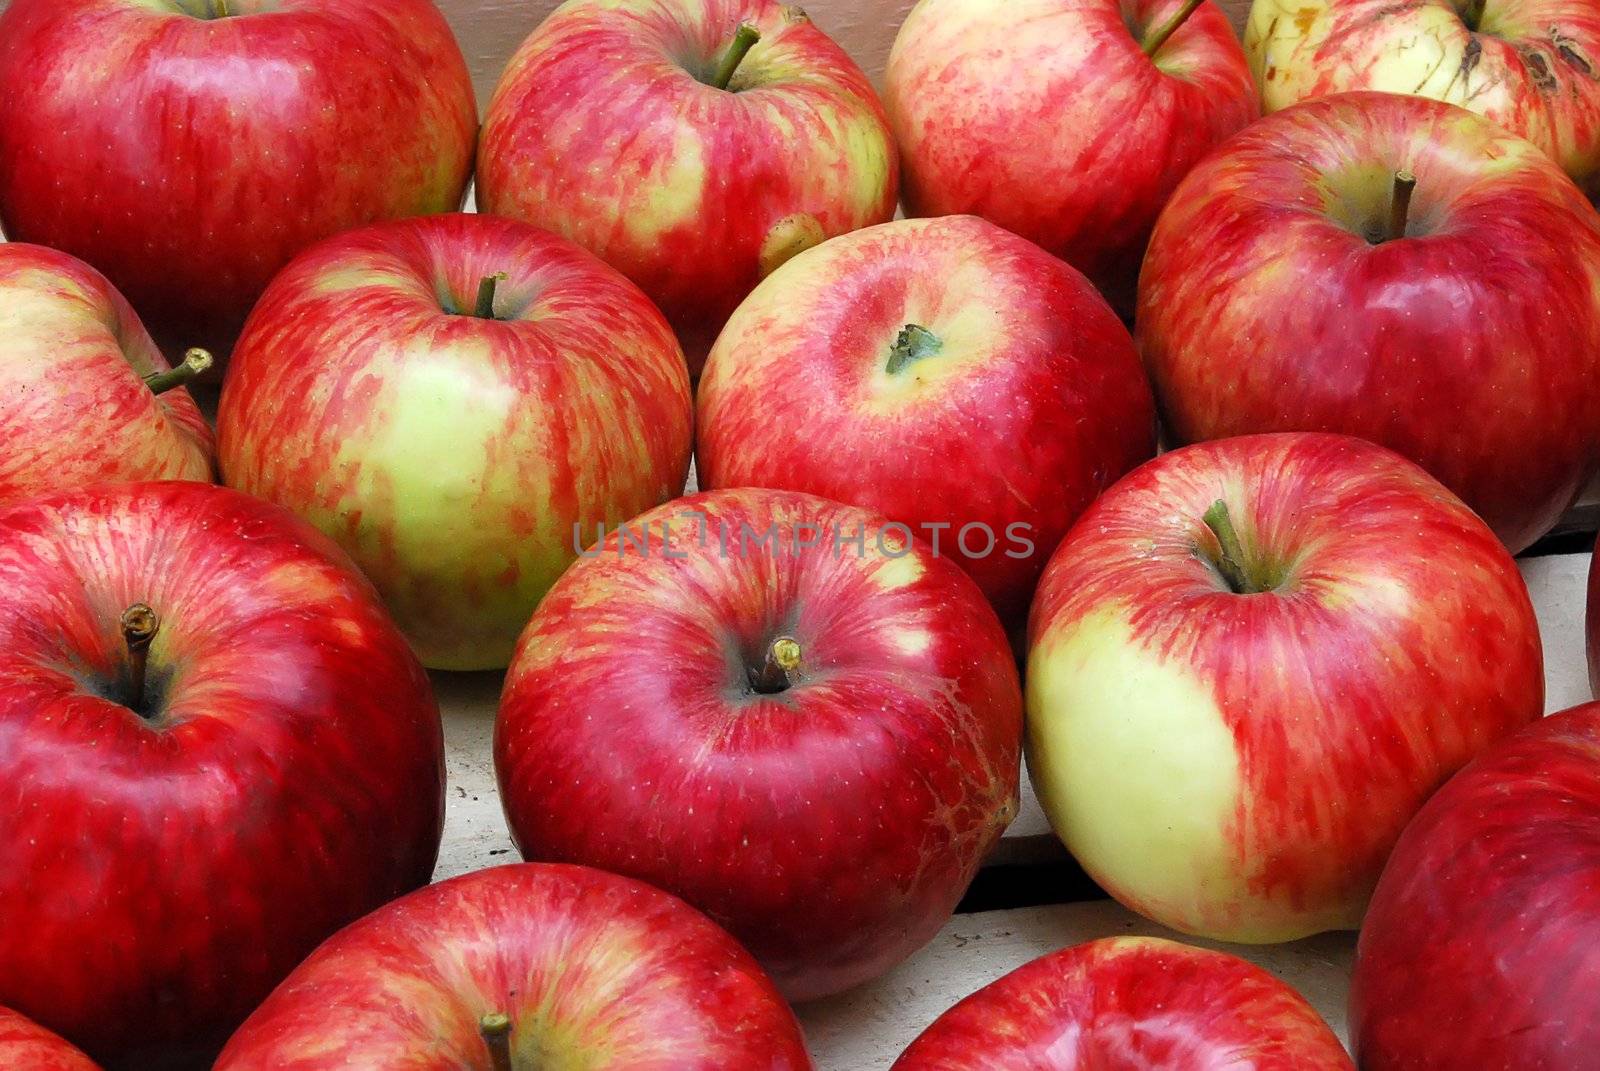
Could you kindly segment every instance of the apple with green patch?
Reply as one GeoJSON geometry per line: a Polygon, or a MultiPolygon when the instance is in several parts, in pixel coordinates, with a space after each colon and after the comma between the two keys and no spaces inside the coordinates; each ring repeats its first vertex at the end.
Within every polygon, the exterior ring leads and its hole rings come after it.
{"type": "Polygon", "coordinates": [[[227,376],[218,416],[219,458],[227,484],[290,508],[339,542],[372,580],[425,665],[457,670],[502,668],[539,598],[592,538],[595,525],[617,524],[683,492],[691,451],[691,401],[683,357],[668,325],[637,287],[580,247],[528,224],[480,215],[444,215],[384,224],[342,235],[305,252],[274,281],[250,319],[227,376]]]}
{"type": "Polygon", "coordinates": [[[1033,609],[1027,672],[1027,756],[1034,787],[1054,829],[1090,875],[1123,904],[1171,928],[1220,940],[1273,943],[1358,925],[1371,890],[1402,828],[1442,781],[1495,741],[1542,715],[1544,683],[1540,637],[1526,587],[1510,555],[1476,515],[1419,467],[1382,448],[1347,436],[1284,434],[1230,438],[1174,451],[1134,471],[1091,507],[1050,562],[1033,609]]]}
{"type": "Polygon", "coordinates": [[[488,106],[479,148],[475,190],[482,210],[531,222],[578,242],[629,276],[661,307],[678,332],[695,374],[728,315],[762,278],[793,255],[827,238],[893,218],[898,196],[898,164],[886,117],[867,76],[800,8],[771,0],[569,0],[548,17],[515,53],[488,106]]]}

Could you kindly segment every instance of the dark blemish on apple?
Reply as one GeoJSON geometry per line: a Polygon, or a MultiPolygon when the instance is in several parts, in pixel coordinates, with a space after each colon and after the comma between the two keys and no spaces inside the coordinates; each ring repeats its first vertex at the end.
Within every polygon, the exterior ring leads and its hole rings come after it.
{"type": "Polygon", "coordinates": [[[1554,74],[1549,67],[1548,61],[1542,52],[1536,51],[1531,47],[1523,46],[1518,49],[1537,88],[1547,93],[1555,90],[1557,82],[1554,74]]]}
{"type": "Polygon", "coordinates": [[[1467,80],[1481,59],[1482,47],[1480,39],[1474,35],[1469,40],[1462,57],[1459,72],[1459,76],[1463,82],[1467,80]]]}
{"type": "Polygon", "coordinates": [[[1558,26],[1552,25],[1549,29],[1549,36],[1557,51],[1558,55],[1570,65],[1592,80],[1597,79],[1592,65],[1583,54],[1577,51],[1575,39],[1562,33],[1558,26]]]}

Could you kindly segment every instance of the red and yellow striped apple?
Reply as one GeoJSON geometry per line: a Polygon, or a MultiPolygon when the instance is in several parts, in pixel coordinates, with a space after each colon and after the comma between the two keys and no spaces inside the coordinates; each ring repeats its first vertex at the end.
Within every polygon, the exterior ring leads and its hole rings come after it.
{"type": "Polygon", "coordinates": [[[1379,883],[1359,941],[1350,1005],[1353,1040],[1364,1071],[1580,1071],[1593,1066],[1600,1047],[1600,1019],[1594,1014],[1600,986],[1600,704],[1588,704],[1548,718],[1497,746],[1444,785],[1406,829],[1379,883]]]}
{"type": "Polygon", "coordinates": [[[1241,46],[1220,7],[1195,0],[924,0],[911,11],[895,42],[887,70],[886,104],[903,154],[905,201],[910,215],[977,214],[1034,241],[1083,271],[1124,315],[1131,314],[1141,258],[1160,210],[1183,175],[1211,149],[1259,115],[1256,93],[1241,46]]]}
{"type": "Polygon", "coordinates": [[[110,1068],[149,1071],[205,1059],[304,955],[339,927],[429,880],[440,841],[444,799],[442,726],[426,677],[370,588],[333,544],[283,510],[208,483],[160,482],[108,485],[35,497],[0,514],[0,859],[0,1002],[72,1040],[110,1068]]]}
{"type": "Polygon", "coordinates": [[[1130,474],[1091,507],[1051,560],[1032,611],[1027,679],[1027,755],[1034,786],[1051,824],[1090,875],[1123,904],[1171,928],[1223,940],[1270,943],[1357,925],[1385,859],[1407,821],[1442,782],[1487,746],[1542,714],[1544,686],[1539,632],[1524,583],[1510,555],[1470,510],[1421,469],[1383,448],[1343,435],[1283,434],[1233,438],[1174,451],[1130,474]]]}
{"type": "Polygon", "coordinates": [[[98,1067],[76,1047],[24,1017],[5,1008],[0,1008],[0,1066],[12,1071],[101,1071],[98,1067]]]}
{"type": "Polygon", "coordinates": [[[11,239],[48,245],[80,256],[112,279],[168,353],[203,345],[225,358],[251,306],[275,273],[299,250],[326,236],[373,220],[459,209],[470,174],[477,112],[466,63],[443,18],[429,0],[13,0],[0,16],[0,224],[11,239]]]}
{"type": "Polygon", "coordinates": [[[128,304],[100,273],[65,253],[23,243],[0,243],[0,395],[8,400],[0,412],[0,506],[47,491],[105,482],[162,479],[212,480],[212,432],[182,384],[209,365],[209,355],[199,351],[176,369],[169,366],[128,304]]]}
{"type": "Polygon", "coordinates": [[[478,156],[476,196],[482,210],[525,220],[573,239],[628,275],[662,308],[678,332],[695,374],[728,315],[763,277],[796,253],[830,237],[893,218],[898,194],[898,162],[884,112],[865,73],[800,8],[772,0],[568,0],[515,53],[488,106],[478,156]]]}
{"type": "Polygon", "coordinates": [[[436,669],[502,668],[540,596],[577,555],[578,531],[621,522],[683,492],[692,444],[690,389],[680,349],[663,317],[634,285],[576,245],[526,224],[484,216],[450,215],[390,223],[342,235],[307,251],[275,280],[248,323],[227,378],[219,411],[219,459],[227,484],[292,509],[338,541],[372,579],[423,661],[436,669]]]}
{"type": "Polygon", "coordinates": [[[1369,90],[1423,96],[1468,108],[1540,147],[1591,192],[1600,178],[1600,7],[1589,0],[1255,0],[1245,29],[1245,48],[1266,109],[1272,112],[1306,99],[1350,91],[1369,90]]]}
{"type": "Polygon", "coordinates": [[[765,281],[730,321],[714,349],[699,389],[697,458],[702,488],[764,486],[804,491],[872,509],[914,529],[937,553],[966,567],[1007,623],[1020,625],[1047,557],[1082,510],[1110,483],[1156,450],[1152,397],[1127,331],[1081,274],[1021,238],[974,217],[894,222],[844,237],[800,256],[765,281]]]}
{"type": "Polygon", "coordinates": [[[659,508],[613,532],[556,584],[528,624],[507,678],[495,734],[495,761],[505,810],[516,842],[527,858],[582,863],[637,877],[681,896],[731,930],[795,1000],[831,994],[884,972],[926,943],[944,923],[1017,809],[1022,706],[1015,665],[999,623],[970,579],[898,528],[860,509],[793,492],[745,489],[699,494],[659,508]]]}
{"type": "Polygon", "coordinates": [[[1315,100],[1262,119],[1190,173],[1158,222],[1141,278],[1138,338],[1168,431],[1179,443],[1272,431],[1333,431],[1374,440],[1418,462],[1477,511],[1515,553],[1545,534],[1579,495],[1600,459],[1600,219],[1568,177],[1532,145],[1461,109],[1422,98],[1369,93],[1315,100]]]}
{"type": "Polygon", "coordinates": [[[939,1017],[905,1051],[890,1071],[1080,1071],[1090,1068],[1177,1071],[1355,1071],[1337,1037],[1304,998],[1270,973],[1237,957],[1154,938],[1123,937],[1090,942],[1040,957],[972,994],[939,1017]]]}
{"type": "Polygon", "coordinates": [[[578,866],[519,864],[480,871],[429,887],[382,908],[332,937],[288,978],[234,1036],[216,1064],[216,1071],[489,1071],[592,1068],[607,1071],[811,1071],[795,1016],[754,961],[728,935],[678,899],[638,882],[578,866]]]}

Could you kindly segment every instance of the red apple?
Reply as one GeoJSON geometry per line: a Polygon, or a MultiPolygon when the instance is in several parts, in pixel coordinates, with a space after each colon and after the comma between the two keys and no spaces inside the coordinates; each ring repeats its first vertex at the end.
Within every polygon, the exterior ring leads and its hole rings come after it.
{"type": "Polygon", "coordinates": [[[1255,90],[1243,51],[1221,7],[1191,0],[924,0],[912,10],[895,41],[888,68],[886,102],[903,155],[906,205],[911,215],[977,214],[1038,243],[1084,272],[1124,315],[1131,315],[1140,263],[1157,216],[1179,181],[1205,154],[1260,114],[1255,90]]]}
{"type": "Polygon", "coordinates": [[[1029,770],[1050,823],[1092,877],[1125,905],[1169,927],[1222,940],[1269,943],[1357,925],[1385,860],[1406,822],[1443,781],[1487,746],[1543,713],[1543,672],[1539,633],[1526,588],[1511,557],[1477,516],[1421,469],[1383,448],[1342,435],[1288,434],[1240,437],[1174,451],[1130,474],[1090,508],[1050,562],[1033,609],[1027,678],[1029,770]]]}
{"type": "Polygon", "coordinates": [[[339,542],[375,584],[424,663],[437,669],[502,668],[539,599],[601,524],[617,524],[683,492],[690,458],[692,411],[682,353],[662,316],[633,284],[577,246],[526,224],[483,216],[449,215],[378,225],[331,239],[300,256],[274,281],[247,325],[229,371],[219,411],[219,457],[227,484],[292,509],[339,542]]]}
{"type": "Polygon", "coordinates": [[[470,173],[477,118],[464,57],[430,0],[13,0],[0,17],[0,224],[11,238],[60,248],[93,264],[126,294],[160,343],[169,347],[206,346],[225,356],[249,309],[273,275],[299,250],[325,236],[374,220],[459,208],[470,173]]]}
{"type": "Polygon", "coordinates": [[[1154,404],[1128,333],[1082,275],[1030,243],[979,219],[962,217],[888,224],[830,242],[773,274],[739,310],[714,348],[698,395],[698,470],[702,488],[761,486],[801,490],[872,509],[909,526],[939,554],[965,566],[1007,622],[1020,624],[1048,556],[1079,514],[1104,488],[1155,451],[1154,404]]]}
{"type": "Polygon", "coordinates": [[[1570,180],[1534,146],[1459,108],[1419,98],[1367,93],[1311,101],[1261,120],[1191,172],[1160,219],[1141,275],[1138,337],[1168,430],[1180,443],[1268,431],[1329,431],[1355,435],[1381,443],[1420,463],[1482,516],[1514,553],[1547,532],[1585,486],[1600,450],[1600,219],[1570,180]]]}
{"type": "Polygon", "coordinates": [[[342,1071],[353,1068],[416,1071],[529,1071],[534,1069],[593,1068],[608,1071],[805,1071],[811,1067],[795,1018],[756,963],[727,934],[676,898],[631,880],[583,867],[521,864],[480,871],[415,892],[355,923],[328,940],[284,982],[234,1036],[216,1064],[216,1071],[342,1071]]]}
{"type": "Polygon", "coordinates": [[[1556,715],[1500,744],[1450,781],[1407,827],[1379,883],[1358,946],[1350,1008],[1356,1050],[1365,1071],[1583,1071],[1594,1066],[1600,1040],[1595,994],[1600,993],[1600,704],[1590,703],[1556,715]]]}
{"type": "Polygon", "coordinates": [[[74,1046],[22,1016],[5,1008],[0,1008],[0,1065],[10,1071],[99,1071],[96,1065],[74,1046]]]}
{"type": "Polygon", "coordinates": [[[68,1038],[109,1066],[141,1071],[202,1058],[320,941],[347,922],[428,880],[438,850],[443,810],[442,732],[427,679],[367,584],[329,541],[278,508],[205,483],[109,484],[31,499],[0,514],[0,895],[0,1001],[68,1038]]]}
{"type": "Polygon", "coordinates": [[[1586,652],[1592,693],[1600,696],[1600,544],[1597,544],[1596,551],[1591,560],[1587,589],[1586,622],[1586,652]]]}
{"type": "Polygon", "coordinates": [[[830,994],[876,976],[924,945],[948,918],[985,856],[1017,811],[1021,713],[1016,668],[999,624],[970,579],[896,527],[862,510],[791,492],[745,489],[696,495],[659,508],[612,532],[554,586],[524,632],[506,682],[495,733],[495,760],[503,803],[516,842],[527,858],[584,863],[649,881],[704,910],[743,942],[795,1000],[830,994]]]}
{"type": "Polygon", "coordinates": [[[712,341],[733,309],[766,274],[800,251],[833,236],[893,218],[897,202],[898,164],[886,117],[866,75],[800,8],[772,0],[569,0],[546,19],[513,56],[488,107],[478,154],[477,197],[482,210],[525,220],[575,240],[627,274],[663,309],[681,337],[696,375],[712,341]]]}
{"type": "Polygon", "coordinates": [[[1540,146],[1581,183],[1593,190],[1600,170],[1600,8],[1591,0],[1429,0],[1396,4],[1389,0],[1294,0],[1292,7],[1281,0],[1257,0],[1250,10],[1244,43],[1267,110],[1276,110],[1305,99],[1356,90],[1373,90],[1424,96],[1468,108],[1540,146]]]}
{"type": "Polygon", "coordinates": [[[135,313],[102,275],[74,257],[42,247],[19,243],[0,243],[0,396],[7,400],[0,412],[0,506],[47,491],[104,482],[165,478],[211,481],[212,433],[182,383],[210,364],[209,354],[197,350],[186,363],[173,370],[151,341],[135,313]]]}
{"type": "Polygon", "coordinates": [[[1298,993],[1266,971],[1237,957],[1154,938],[1122,937],[1093,941],[1040,957],[965,998],[926,1029],[893,1065],[892,1071],[1076,1071],[1080,1069],[1196,1071],[1354,1071],[1354,1066],[1330,1028],[1298,993]]]}

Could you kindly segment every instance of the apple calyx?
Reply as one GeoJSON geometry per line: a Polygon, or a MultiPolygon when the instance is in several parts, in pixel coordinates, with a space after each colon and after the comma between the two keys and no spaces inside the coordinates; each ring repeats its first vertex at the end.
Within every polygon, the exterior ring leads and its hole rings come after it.
{"type": "Polygon", "coordinates": [[[1381,241],[1393,240],[1405,237],[1408,223],[1409,208],[1417,180],[1413,174],[1406,170],[1398,170],[1394,175],[1387,232],[1381,241]]]}
{"type": "Polygon", "coordinates": [[[510,1040],[512,1025],[510,1017],[503,1013],[495,1012],[483,1016],[479,1022],[479,1030],[490,1056],[492,1071],[512,1071],[510,1040]]]}
{"type": "Polygon", "coordinates": [[[778,636],[769,645],[762,667],[750,670],[750,685],[756,693],[766,695],[780,694],[794,685],[794,674],[801,664],[803,652],[800,643],[791,636],[778,636]]]}
{"type": "Polygon", "coordinates": [[[1185,0],[1183,6],[1171,17],[1141,42],[1141,49],[1147,57],[1154,58],[1165,43],[1188,19],[1204,0],[1185,0]]]}
{"type": "Polygon", "coordinates": [[[1259,583],[1245,566],[1246,557],[1226,503],[1219,499],[1204,513],[1203,521],[1216,538],[1219,553],[1214,556],[1201,552],[1222,577],[1231,591],[1237,594],[1255,594],[1266,590],[1267,586],[1259,583]]]}
{"type": "Polygon", "coordinates": [[[481,279],[476,295],[473,313],[475,317],[482,319],[497,319],[494,310],[494,302],[498,283],[508,277],[506,272],[498,272],[486,276],[481,279]]]}
{"type": "Polygon", "coordinates": [[[154,372],[144,375],[142,379],[152,394],[159,395],[175,388],[187,385],[212,366],[214,362],[212,354],[207,350],[194,346],[186,351],[183,362],[171,370],[154,372]]]}
{"type": "Polygon", "coordinates": [[[753,24],[746,22],[740,24],[731,43],[721,58],[710,83],[713,88],[726,90],[735,74],[749,52],[761,38],[760,32],[753,24]]]}
{"type": "Polygon", "coordinates": [[[900,332],[891,350],[885,371],[891,375],[897,374],[908,365],[937,354],[942,350],[943,340],[923,326],[909,322],[900,332]]]}
{"type": "Polygon", "coordinates": [[[135,603],[123,611],[120,620],[122,634],[128,657],[129,671],[128,706],[142,715],[145,702],[145,691],[149,648],[160,626],[159,618],[153,609],[145,603],[135,603]]]}

